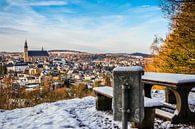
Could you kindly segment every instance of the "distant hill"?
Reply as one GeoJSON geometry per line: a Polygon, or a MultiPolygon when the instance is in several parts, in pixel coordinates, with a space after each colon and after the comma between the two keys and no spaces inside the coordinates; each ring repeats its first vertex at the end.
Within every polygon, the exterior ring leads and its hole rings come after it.
{"type": "Polygon", "coordinates": [[[132,53],[128,55],[135,56],[143,56],[141,57],[146,58],[152,55],[148,54],[136,52],[137,53],[132,53]]]}
{"type": "MultiPolygon", "coordinates": [[[[120,56],[130,56],[128,55],[133,56],[142,56],[144,58],[151,56],[151,55],[143,53],[136,52],[134,53],[129,54],[127,53],[96,53],[94,54],[100,55],[104,54],[109,55],[114,55],[117,56],[115,55],[120,56]]],[[[91,54],[87,52],[84,52],[76,50],[50,50],[47,52],[65,52],[70,53],[68,52],[73,53],[82,53],[80,54],[85,53],[91,54]]],[[[93,54],[95,53],[90,53],[93,54]]]]}
{"type": "Polygon", "coordinates": [[[50,50],[47,52],[67,52],[80,53],[86,53],[84,52],[73,50],[50,50]]]}

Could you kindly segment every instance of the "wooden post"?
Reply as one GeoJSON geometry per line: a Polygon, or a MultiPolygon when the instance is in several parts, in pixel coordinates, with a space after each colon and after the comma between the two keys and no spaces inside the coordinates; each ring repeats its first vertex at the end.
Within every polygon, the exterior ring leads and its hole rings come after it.
{"type": "Polygon", "coordinates": [[[176,104],[176,98],[174,92],[173,92],[167,88],[165,90],[165,100],[167,103],[176,104]]]}
{"type": "Polygon", "coordinates": [[[124,128],[125,128],[127,121],[132,122],[141,123],[144,117],[144,101],[143,88],[143,84],[141,81],[141,77],[144,72],[142,67],[136,66],[132,67],[119,67],[114,69],[113,72],[114,81],[113,98],[113,108],[114,120],[120,121],[123,120],[124,124],[124,128]],[[123,86],[123,90],[128,90],[122,92],[122,88],[123,86]]]}
{"type": "Polygon", "coordinates": [[[144,114],[145,116],[143,122],[142,120],[141,128],[144,129],[153,129],[154,127],[154,123],[155,113],[155,109],[153,108],[145,108],[144,110],[144,114]]]}
{"type": "Polygon", "coordinates": [[[97,93],[96,108],[97,110],[102,111],[107,111],[112,110],[112,98],[109,98],[100,94],[97,93]]]}

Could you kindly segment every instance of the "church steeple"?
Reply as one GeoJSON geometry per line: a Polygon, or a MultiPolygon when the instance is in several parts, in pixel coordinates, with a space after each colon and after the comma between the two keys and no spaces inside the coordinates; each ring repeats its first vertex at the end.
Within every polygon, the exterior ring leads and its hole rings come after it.
{"type": "Polygon", "coordinates": [[[24,62],[28,62],[28,47],[27,40],[25,40],[24,49],[24,62]]]}
{"type": "Polygon", "coordinates": [[[43,46],[42,47],[42,51],[44,51],[43,46]]]}
{"type": "Polygon", "coordinates": [[[25,40],[25,43],[24,48],[28,48],[27,40],[25,40]]]}

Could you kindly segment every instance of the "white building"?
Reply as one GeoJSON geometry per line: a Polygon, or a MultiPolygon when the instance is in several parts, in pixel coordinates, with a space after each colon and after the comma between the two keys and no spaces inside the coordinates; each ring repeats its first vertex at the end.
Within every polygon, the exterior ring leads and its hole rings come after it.
{"type": "Polygon", "coordinates": [[[27,63],[22,63],[24,62],[20,63],[21,62],[14,64],[13,67],[13,71],[16,72],[24,72],[26,68],[28,68],[29,67],[27,63]]]}
{"type": "Polygon", "coordinates": [[[10,63],[6,65],[7,71],[9,72],[14,71],[13,66],[14,66],[13,63],[10,63]]]}
{"type": "Polygon", "coordinates": [[[62,58],[61,59],[57,58],[53,60],[53,64],[61,65],[65,65],[66,61],[62,58]]]}
{"type": "Polygon", "coordinates": [[[38,77],[33,76],[29,76],[23,75],[25,76],[20,76],[18,82],[21,86],[23,86],[27,87],[31,85],[39,85],[40,81],[38,77]]]}

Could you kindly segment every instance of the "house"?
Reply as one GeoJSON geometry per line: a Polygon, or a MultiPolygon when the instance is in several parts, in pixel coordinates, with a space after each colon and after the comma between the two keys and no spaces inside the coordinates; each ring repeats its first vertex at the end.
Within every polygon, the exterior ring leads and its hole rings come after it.
{"type": "MultiPolygon", "coordinates": [[[[16,72],[24,72],[26,68],[30,67],[28,65],[28,63],[22,62],[16,62],[13,66],[13,71],[16,72]]],[[[10,69],[11,69],[11,68],[10,67],[10,69]]]]}
{"type": "Polygon", "coordinates": [[[9,63],[6,65],[7,71],[7,72],[11,72],[14,71],[13,68],[14,64],[13,66],[13,63],[9,63]]]}
{"type": "Polygon", "coordinates": [[[34,67],[36,68],[29,68],[29,74],[32,75],[39,75],[41,72],[42,71],[38,69],[40,68],[34,67]]]}
{"type": "Polygon", "coordinates": [[[39,78],[34,76],[30,76],[26,78],[27,80],[27,84],[39,84],[39,78]]]}
{"type": "Polygon", "coordinates": [[[59,65],[65,65],[65,63],[66,63],[64,59],[57,58],[53,60],[53,64],[56,65],[54,64],[59,65]]]}
{"type": "Polygon", "coordinates": [[[18,81],[17,81],[21,87],[22,86],[23,86],[27,88],[30,87],[34,87],[34,85],[39,86],[40,82],[38,77],[34,76],[30,76],[26,74],[18,74],[18,81]]]}

